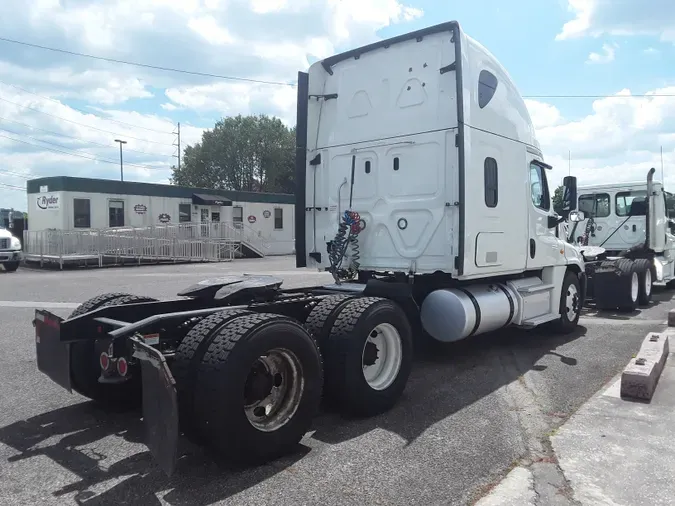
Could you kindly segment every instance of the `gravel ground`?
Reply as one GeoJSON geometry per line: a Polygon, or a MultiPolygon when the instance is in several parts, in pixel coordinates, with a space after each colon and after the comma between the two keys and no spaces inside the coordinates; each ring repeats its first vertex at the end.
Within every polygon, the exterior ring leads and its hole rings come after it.
{"type": "Polygon", "coordinates": [[[23,269],[14,274],[0,273],[0,481],[0,504],[137,504],[206,505],[211,504],[254,505],[434,505],[469,504],[482,495],[520,461],[548,452],[547,435],[625,366],[647,332],[663,326],[670,306],[671,292],[656,291],[654,305],[631,316],[586,313],[576,334],[560,338],[538,331],[501,331],[418,356],[405,396],[391,412],[368,420],[351,420],[329,412],[321,413],[297,454],[251,470],[234,471],[218,466],[199,448],[181,440],[178,474],[168,480],[154,464],[144,444],[142,421],[133,415],[104,413],[84,399],[60,389],[35,369],[32,318],[35,307],[45,307],[65,317],[77,303],[103,292],[120,291],[159,297],[171,296],[197,280],[227,273],[272,273],[284,278],[287,287],[330,282],[330,276],[295,269],[292,258],[268,258],[220,264],[134,267],[60,272],[23,269]]]}

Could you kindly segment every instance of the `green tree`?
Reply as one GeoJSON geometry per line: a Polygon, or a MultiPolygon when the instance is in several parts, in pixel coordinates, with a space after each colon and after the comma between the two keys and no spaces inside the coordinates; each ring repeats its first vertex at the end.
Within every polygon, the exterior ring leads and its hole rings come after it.
{"type": "Polygon", "coordinates": [[[255,115],[245,116],[239,115],[222,119],[215,124],[213,129],[203,132],[201,141],[185,148],[180,169],[172,167],[172,183],[183,186],[187,186],[244,191],[294,193],[295,127],[289,129],[277,118],[264,115],[255,115]]]}
{"type": "Polygon", "coordinates": [[[562,215],[563,206],[564,186],[561,185],[557,187],[554,193],[553,198],[553,204],[554,210],[558,215],[562,215]]]}

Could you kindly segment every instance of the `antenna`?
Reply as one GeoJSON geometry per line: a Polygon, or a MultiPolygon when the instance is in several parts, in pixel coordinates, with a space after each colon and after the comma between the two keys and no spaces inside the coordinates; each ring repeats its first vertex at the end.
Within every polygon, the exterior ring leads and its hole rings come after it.
{"type": "Polygon", "coordinates": [[[660,149],[661,165],[661,180],[662,188],[665,188],[664,170],[663,157],[663,148],[662,145],[660,149]]]}

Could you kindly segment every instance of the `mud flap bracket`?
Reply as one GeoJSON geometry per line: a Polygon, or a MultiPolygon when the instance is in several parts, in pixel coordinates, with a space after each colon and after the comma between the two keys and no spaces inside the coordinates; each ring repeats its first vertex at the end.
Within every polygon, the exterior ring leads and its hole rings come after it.
{"type": "Polygon", "coordinates": [[[131,339],[134,348],[133,357],[139,360],[141,365],[143,397],[143,415],[145,431],[146,444],[160,468],[170,477],[174,472],[177,462],[177,450],[179,434],[179,426],[176,383],[163,354],[156,349],[144,343],[141,338],[134,335],[131,339]]]}

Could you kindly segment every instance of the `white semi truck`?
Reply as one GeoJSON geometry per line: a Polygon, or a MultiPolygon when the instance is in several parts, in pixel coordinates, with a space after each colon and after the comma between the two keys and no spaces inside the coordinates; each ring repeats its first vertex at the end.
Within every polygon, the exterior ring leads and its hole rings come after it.
{"type": "Polygon", "coordinates": [[[14,235],[10,229],[0,226],[0,263],[6,272],[14,272],[19,268],[22,258],[22,245],[20,240],[14,235]]]}
{"type": "MultiPolygon", "coordinates": [[[[174,471],[178,433],[182,432],[228,458],[249,462],[265,461],[292,450],[308,429],[324,395],[346,412],[368,417],[386,411],[398,402],[411,372],[414,340],[424,336],[448,343],[512,325],[529,329],[546,323],[558,331],[572,333],[578,324],[585,288],[585,265],[579,249],[555,232],[562,219],[553,210],[546,165],[524,102],[503,66],[482,46],[464,33],[457,22],[449,22],[365,46],[315,63],[298,78],[296,182],[296,265],[332,272],[335,284],[297,289],[281,289],[282,280],[269,276],[234,276],[202,281],[167,301],[126,294],[104,294],[84,303],[67,320],[41,309],[35,316],[38,367],[57,383],[102,403],[139,402],[140,391],[150,450],[168,474],[174,471]]],[[[576,179],[566,178],[566,212],[576,206],[576,179]]]]}
{"type": "Polygon", "coordinates": [[[667,195],[661,182],[653,180],[655,169],[651,168],[642,182],[610,183],[580,187],[578,191],[578,207],[577,220],[570,228],[570,240],[579,246],[585,259],[588,278],[588,298],[600,309],[619,309],[629,311],[649,304],[652,297],[652,287],[669,285],[675,278],[675,237],[673,233],[673,222],[669,216],[667,201],[667,195]]]}

